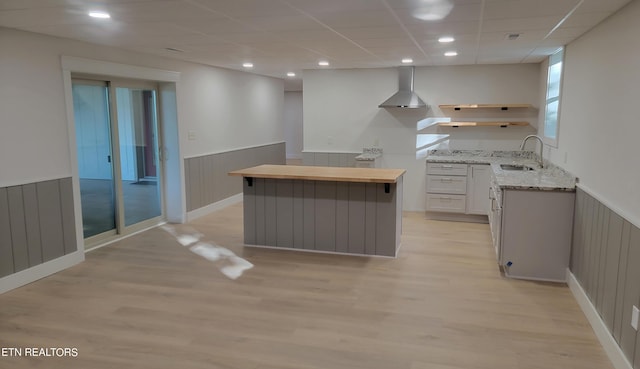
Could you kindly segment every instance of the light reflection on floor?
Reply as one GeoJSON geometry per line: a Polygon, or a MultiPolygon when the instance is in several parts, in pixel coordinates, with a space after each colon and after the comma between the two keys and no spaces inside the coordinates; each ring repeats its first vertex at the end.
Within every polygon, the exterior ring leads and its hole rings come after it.
{"type": "Polygon", "coordinates": [[[165,224],[162,229],[174,236],[179,243],[185,247],[189,247],[190,251],[214,263],[223,274],[227,277],[234,280],[240,277],[244,271],[252,268],[253,264],[242,258],[237,256],[230,250],[211,242],[204,242],[200,240],[203,235],[197,232],[189,234],[179,234],[174,227],[165,224]]]}

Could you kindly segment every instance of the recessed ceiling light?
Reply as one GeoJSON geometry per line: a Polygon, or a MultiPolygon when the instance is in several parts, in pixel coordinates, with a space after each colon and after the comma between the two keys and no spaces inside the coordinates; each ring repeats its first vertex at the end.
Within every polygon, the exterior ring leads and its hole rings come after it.
{"type": "Polygon", "coordinates": [[[176,48],[171,47],[168,47],[164,49],[171,52],[176,52],[183,53],[184,51],[184,50],[176,48]]]}
{"type": "Polygon", "coordinates": [[[449,43],[455,41],[455,38],[450,36],[443,36],[438,39],[438,42],[443,43],[449,43]]]}
{"type": "Polygon", "coordinates": [[[453,56],[457,56],[459,54],[455,51],[447,51],[449,52],[445,52],[444,55],[449,57],[453,56]]]}
{"type": "Polygon", "coordinates": [[[294,77],[297,75],[293,72],[288,72],[287,75],[289,77],[294,77]]]}
{"type": "Polygon", "coordinates": [[[518,39],[521,35],[520,33],[509,33],[505,35],[505,39],[510,40],[514,40],[518,39]]]}
{"type": "Polygon", "coordinates": [[[327,61],[319,61],[318,64],[320,66],[329,66],[329,62],[327,61]]]}
{"type": "Polygon", "coordinates": [[[253,68],[254,64],[253,66],[253,63],[247,62],[245,63],[243,63],[243,67],[248,68],[253,68]]]}
{"type": "Polygon", "coordinates": [[[413,59],[409,58],[405,58],[400,61],[404,64],[408,64],[413,63],[413,59]]]}
{"type": "Polygon", "coordinates": [[[108,19],[110,18],[110,14],[105,12],[99,11],[92,11],[87,14],[90,16],[90,17],[102,19],[108,19]]]}

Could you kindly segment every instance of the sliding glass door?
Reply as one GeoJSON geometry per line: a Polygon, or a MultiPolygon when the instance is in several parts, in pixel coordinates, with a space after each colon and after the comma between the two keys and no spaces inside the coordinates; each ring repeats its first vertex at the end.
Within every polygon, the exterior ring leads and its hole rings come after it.
{"type": "Polygon", "coordinates": [[[111,236],[129,233],[157,223],[163,217],[161,189],[161,167],[158,155],[160,145],[157,112],[157,90],[153,84],[128,81],[101,81],[74,79],[72,87],[74,99],[74,112],[77,141],[78,159],[85,242],[89,247],[111,236]]]}
{"type": "Polygon", "coordinates": [[[73,97],[79,177],[82,207],[84,237],[88,238],[102,233],[115,234],[116,226],[116,210],[114,178],[112,158],[111,125],[110,121],[108,88],[105,82],[82,81],[73,85],[73,97]]]}
{"type": "Polygon", "coordinates": [[[124,214],[124,225],[128,226],[161,216],[161,205],[160,190],[158,178],[158,144],[156,108],[156,95],[155,90],[138,88],[116,87],[115,91],[118,110],[118,129],[120,148],[120,178],[123,196],[124,214]]]}

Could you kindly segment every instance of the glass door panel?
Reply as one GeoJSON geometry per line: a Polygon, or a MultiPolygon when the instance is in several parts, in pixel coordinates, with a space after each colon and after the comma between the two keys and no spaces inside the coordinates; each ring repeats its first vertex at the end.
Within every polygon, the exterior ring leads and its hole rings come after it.
{"type": "Polygon", "coordinates": [[[128,226],[157,217],[162,215],[161,207],[157,151],[158,153],[158,144],[156,106],[156,90],[135,88],[117,87],[115,91],[116,98],[119,146],[120,170],[124,216],[124,225],[128,226]]]}
{"type": "Polygon", "coordinates": [[[116,214],[111,144],[111,136],[108,92],[106,83],[74,81],[72,88],[78,162],[84,237],[87,238],[110,231],[115,232],[116,226],[116,214]]]}

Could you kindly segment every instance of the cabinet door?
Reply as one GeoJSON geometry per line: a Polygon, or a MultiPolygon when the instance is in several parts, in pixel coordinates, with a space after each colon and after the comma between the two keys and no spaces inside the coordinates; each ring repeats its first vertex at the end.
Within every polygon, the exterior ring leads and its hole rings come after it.
{"type": "Polygon", "coordinates": [[[466,209],[468,214],[488,215],[490,202],[489,193],[491,170],[490,165],[475,164],[473,165],[469,165],[467,181],[467,194],[466,209]]]}

